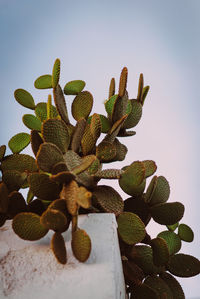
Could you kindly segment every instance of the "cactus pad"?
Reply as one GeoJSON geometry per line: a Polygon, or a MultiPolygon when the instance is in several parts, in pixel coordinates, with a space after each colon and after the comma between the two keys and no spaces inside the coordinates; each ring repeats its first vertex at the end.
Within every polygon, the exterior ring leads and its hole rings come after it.
{"type": "MultiPolygon", "coordinates": [[[[41,102],[37,104],[35,108],[35,113],[38,119],[42,122],[46,120],[47,118],[47,103],[43,102],[41,102]]],[[[53,106],[51,106],[51,113],[53,118],[56,118],[58,115],[58,113],[55,107],[53,106]]]]}
{"type": "Polygon", "coordinates": [[[48,231],[40,222],[40,217],[36,214],[32,213],[28,213],[24,212],[26,213],[20,213],[14,217],[12,224],[12,227],[15,233],[21,238],[25,240],[33,241],[38,240],[45,236],[46,235],[48,231]]]}
{"type": "Polygon", "coordinates": [[[133,261],[129,260],[124,260],[122,259],[123,270],[125,278],[125,280],[128,284],[132,283],[137,284],[141,284],[141,283],[145,277],[145,276],[141,268],[136,265],[133,261]]]}
{"type": "Polygon", "coordinates": [[[142,241],[144,238],[146,233],[144,224],[141,220],[136,214],[129,212],[124,212],[120,214],[117,219],[119,236],[120,236],[123,241],[127,244],[131,245],[142,241]]]}
{"type": "Polygon", "coordinates": [[[81,206],[81,207],[85,209],[89,209],[91,205],[91,201],[92,193],[85,188],[86,187],[80,186],[77,194],[77,198],[76,200],[77,204],[81,206]]]}
{"type": "Polygon", "coordinates": [[[30,142],[30,135],[26,133],[18,133],[9,140],[8,145],[12,152],[14,153],[18,153],[22,151],[23,149],[27,147],[30,142]]]}
{"type": "Polygon", "coordinates": [[[178,234],[181,239],[182,240],[186,242],[192,242],[194,238],[194,234],[192,230],[188,225],[184,224],[180,224],[178,228],[178,234]]]}
{"type": "Polygon", "coordinates": [[[180,238],[176,233],[168,231],[164,231],[160,233],[159,233],[157,237],[162,238],[165,240],[168,246],[170,256],[171,255],[177,253],[181,248],[181,240],[180,238]]]}
{"type": "Polygon", "coordinates": [[[129,129],[135,127],[139,122],[142,116],[142,107],[141,103],[140,103],[136,100],[130,100],[131,106],[131,111],[128,115],[128,116],[123,125],[122,128],[127,129],[129,129]]]}
{"type": "Polygon", "coordinates": [[[127,82],[128,70],[126,67],[124,67],[121,72],[119,86],[119,92],[118,90],[119,97],[123,97],[125,93],[126,89],[127,82]]]}
{"type": "Polygon", "coordinates": [[[6,150],[6,145],[2,145],[1,147],[0,145],[0,160],[1,162],[4,157],[6,150]]]}
{"type": "Polygon", "coordinates": [[[168,262],[169,258],[169,251],[168,246],[166,241],[162,238],[161,238],[158,237],[151,240],[151,245],[153,253],[153,261],[156,266],[163,266],[168,262]]]}
{"type": "Polygon", "coordinates": [[[176,299],[185,299],[185,296],[182,288],[178,281],[170,274],[166,272],[164,272],[159,275],[162,280],[167,284],[171,291],[173,295],[173,298],[176,299]]]}
{"type": "Polygon", "coordinates": [[[34,158],[28,155],[24,154],[14,154],[5,157],[1,164],[1,167],[2,171],[9,170],[16,170],[22,172],[26,171],[31,172],[37,171],[37,167],[36,162],[34,158]]]}
{"type": "Polygon", "coordinates": [[[97,157],[100,161],[105,163],[106,162],[112,161],[116,155],[116,149],[115,145],[109,142],[103,141],[97,146],[96,151],[96,155],[97,157]]]}
{"type": "Polygon", "coordinates": [[[156,291],[160,296],[159,298],[163,298],[172,299],[174,298],[170,288],[169,287],[160,277],[156,276],[149,276],[145,279],[144,284],[148,285],[148,286],[156,291]]]}
{"type": "Polygon", "coordinates": [[[94,113],[91,118],[90,126],[90,130],[95,140],[97,140],[99,137],[101,133],[101,120],[99,114],[95,113],[94,113]]]}
{"type": "Polygon", "coordinates": [[[118,95],[114,95],[112,96],[107,100],[104,102],[106,111],[109,117],[110,120],[112,118],[112,116],[114,105],[118,97],[118,95]]]}
{"type": "Polygon", "coordinates": [[[155,162],[151,160],[145,160],[141,162],[144,164],[145,170],[145,178],[146,178],[154,174],[157,169],[157,166],[155,162]]]}
{"type": "MultiPolygon", "coordinates": [[[[111,128],[111,124],[108,118],[105,116],[101,114],[98,114],[100,118],[101,124],[101,132],[103,133],[107,133],[111,128]]],[[[89,125],[91,122],[92,116],[90,116],[87,121],[88,121],[89,125]]]]}
{"type": "Polygon", "coordinates": [[[178,228],[179,224],[179,222],[176,223],[172,225],[167,225],[168,230],[173,232],[174,231],[178,228]]]}
{"type": "Polygon", "coordinates": [[[91,250],[91,241],[89,236],[84,230],[80,229],[79,229],[73,233],[72,236],[72,240],[71,244],[73,253],[76,258],[77,259],[81,262],[85,262],[89,257],[91,250]]]}
{"type": "Polygon", "coordinates": [[[67,95],[76,95],[83,90],[86,84],[84,81],[80,80],[72,80],[74,81],[70,81],[67,83],[66,84],[64,88],[64,93],[67,95]]]}
{"type": "Polygon", "coordinates": [[[59,114],[64,122],[67,124],[69,124],[69,121],[67,109],[65,99],[61,88],[60,85],[58,85],[53,89],[53,93],[55,105],[59,114]]]}
{"type": "Polygon", "coordinates": [[[78,152],[80,147],[81,141],[82,138],[85,130],[86,124],[86,120],[83,118],[79,120],[76,125],[73,135],[71,143],[71,149],[76,152],[78,152]]]}
{"type": "Polygon", "coordinates": [[[52,170],[52,174],[55,175],[59,173],[59,172],[68,171],[68,169],[65,162],[59,162],[53,166],[52,170]]]}
{"type": "Polygon", "coordinates": [[[43,140],[39,134],[36,130],[32,130],[31,133],[31,144],[32,150],[35,156],[36,156],[40,146],[43,142],[43,140]]]}
{"type": "Polygon", "coordinates": [[[64,239],[62,235],[60,233],[56,232],[55,232],[52,238],[51,243],[51,248],[58,262],[62,264],[66,264],[67,262],[67,253],[64,239]]]}
{"type": "Polygon", "coordinates": [[[9,194],[9,204],[7,214],[10,219],[14,218],[18,213],[22,212],[26,212],[27,210],[27,206],[23,196],[22,195],[22,194],[16,191],[14,191],[9,194]]]}
{"type": "Polygon", "coordinates": [[[94,177],[96,178],[103,179],[119,179],[121,175],[123,172],[122,170],[114,169],[103,169],[105,170],[101,170],[95,173],[94,177]]]}
{"type": "Polygon", "coordinates": [[[78,121],[79,119],[83,118],[87,119],[92,109],[93,103],[93,97],[91,93],[87,91],[82,91],[84,92],[80,92],[75,98],[72,104],[72,114],[74,118],[74,119],[78,121]]]}
{"type": "Polygon", "coordinates": [[[157,179],[155,187],[151,195],[151,199],[150,199],[149,203],[151,206],[157,204],[166,202],[168,200],[170,193],[170,189],[168,181],[162,176],[158,176],[157,179]]]}
{"type": "Polygon", "coordinates": [[[67,171],[63,171],[61,172],[57,173],[59,174],[52,175],[51,174],[50,179],[55,182],[68,184],[70,182],[75,179],[76,176],[72,173],[67,171]]]}
{"type": "Polygon", "coordinates": [[[42,215],[45,210],[44,204],[43,204],[41,200],[37,199],[35,199],[30,202],[28,204],[27,208],[28,212],[34,213],[40,216],[42,215]]]}
{"type": "Polygon", "coordinates": [[[83,172],[89,168],[96,159],[96,156],[94,155],[88,155],[84,157],[83,157],[80,165],[77,166],[71,170],[72,173],[76,175],[77,175],[83,172]]]}
{"type": "Polygon", "coordinates": [[[0,213],[6,213],[7,211],[9,202],[8,197],[8,190],[6,185],[3,181],[1,184],[0,182],[0,213]]]}
{"type": "Polygon", "coordinates": [[[41,127],[42,123],[40,119],[35,116],[31,114],[25,114],[22,119],[25,126],[30,129],[32,130],[41,131],[41,127]]]}
{"type": "Polygon", "coordinates": [[[60,194],[60,198],[66,200],[66,203],[68,211],[71,215],[77,215],[78,206],[77,205],[77,196],[79,189],[78,185],[75,180],[73,180],[65,186],[64,184],[62,190],[60,194]]]}
{"type": "Polygon", "coordinates": [[[184,211],[184,205],[179,202],[174,202],[170,203],[164,203],[158,204],[152,207],[150,210],[152,217],[157,223],[167,225],[171,225],[177,222],[183,217],[184,211]]]}
{"type": "Polygon", "coordinates": [[[145,86],[143,89],[142,93],[141,104],[144,105],[144,102],[149,91],[150,87],[151,86],[145,86]]]}
{"type": "Polygon", "coordinates": [[[35,109],[35,105],[34,100],[31,94],[27,91],[23,89],[17,89],[16,91],[15,89],[14,96],[15,98],[18,103],[27,108],[31,109],[35,109]]]}
{"type": "Polygon", "coordinates": [[[57,58],[54,63],[52,74],[52,87],[54,88],[58,85],[60,76],[60,60],[57,58]]]}
{"type": "Polygon", "coordinates": [[[142,96],[144,84],[144,80],[143,75],[141,72],[139,79],[138,88],[137,101],[141,103],[142,103],[142,96]]]}
{"type": "Polygon", "coordinates": [[[138,286],[134,286],[134,289],[132,294],[131,299],[140,299],[144,298],[153,299],[160,299],[160,297],[156,290],[143,283],[144,284],[142,284],[138,286]]]}
{"type": "Polygon", "coordinates": [[[10,192],[16,190],[14,191],[18,191],[24,184],[27,178],[27,174],[26,172],[22,172],[24,173],[14,170],[3,171],[3,180],[7,186],[10,192]]]}
{"type": "Polygon", "coordinates": [[[53,209],[52,206],[49,210],[49,207],[41,216],[40,221],[42,225],[48,229],[51,229],[58,232],[62,232],[65,231],[65,227],[67,223],[67,219],[65,215],[59,210],[53,209]]]}
{"type": "Polygon", "coordinates": [[[45,89],[52,88],[52,76],[48,74],[44,75],[43,75],[37,78],[34,83],[35,88],[40,89],[45,89]]]}
{"type": "Polygon", "coordinates": [[[200,261],[196,258],[190,255],[184,254],[179,253],[179,254],[172,255],[169,260],[167,267],[170,273],[176,276],[181,277],[190,277],[198,275],[200,272],[200,261]]]}
{"type": "Polygon", "coordinates": [[[129,212],[131,212],[137,215],[138,215],[145,225],[150,221],[151,217],[149,210],[149,207],[147,203],[145,203],[141,197],[137,198],[138,197],[130,197],[124,201],[124,211],[129,212]]]}

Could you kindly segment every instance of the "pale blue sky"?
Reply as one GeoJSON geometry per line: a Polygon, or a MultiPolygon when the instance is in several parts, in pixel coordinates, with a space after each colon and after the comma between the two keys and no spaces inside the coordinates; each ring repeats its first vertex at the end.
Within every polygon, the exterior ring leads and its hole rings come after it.
{"type": "MultiPolygon", "coordinates": [[[[200,231],[199,226],[199,193],[198,189],[199,181],[199,119],[200,103],[199,99],[200,39],[200,0],[172,0],[114,1],[104,0],[98,1],[36,0],[32,1],[18,0],[0,0],[0,50],[1,114],[0,123],[1,127],[0,144],[6,144],[13,134],[26,130],[20,119],[22,115],[30,112],[25,108],[21,107],[15,101],[13,95],[14,89],[23,88],[32,93],[36,102],[47,100],[47,92],[34,89],[33,82],[40,75],[51,72],[54,61],[57,57],[61,59],[61,81],[62,87],[68,81],[75,79],[81,79],[86,81],[86,89],[92,92],[95,99],[94,110],[104,113],[103,102],[107,97],[110,78],[114,76],[118,82],[120,71],[126,65],[129,71],[128,90],[131,97],[135,97],[137,92],[137,83],[139,75],[143,71],[146,84],[151,86],[150,92],[144,107],[143,117],[140,123],[136,128],[137,135],[125,142],[130,147],[126,162],[116,163],[116,167],[125,165],[135,160],[152,159],[156,161],[158,167],[157,174],[163,175],[169,180],[171,188],[171,201],[180,201],[184,203],[186,210],[182,221],[190,225],[194,229],[195,239],[193,243],[183,245],[182,252],[192,254],[199,258],[200,231]]],[[[188,279],[181,279],[187,298],[198,296],[199,277],[188,279]]],[[[158,227],[151,225],[152,234],[157,234],[158,227]]],[[[117,182],[114,187],[119,191],[117,182]]],[[[69,97],[69,105],[73,99],[69,97]]]]}

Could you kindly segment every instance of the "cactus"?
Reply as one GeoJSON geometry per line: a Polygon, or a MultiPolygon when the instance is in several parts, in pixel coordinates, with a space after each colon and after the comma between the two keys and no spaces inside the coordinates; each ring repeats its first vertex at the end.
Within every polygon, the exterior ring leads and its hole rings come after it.
{"type": "Polygon", "coordinates": [[[132,299],[137,298],[171,298],[184,299],[183,289],[173,276],[186,277],[191,277],[200,273],[200,261],[194,257],[179,252],[183,241],[192,243],[194,236],[192,229],[186,224],[178,224],[184,214],[184,205],[179,202],[167,202],[170,195],[170,184],[164,176],[154,175],[157,169],[157,164],[153,160],[134,161],[121,169],[109,168],[103,169],[104,163],[110,163],[124,160],[128,150],[119,138],[134,136],[137,132],[129,130],[135,127],[141,119],[144,105],[150,86],[144,86],[144,75],[140,74],[137,94],[135,98],[130,98],[127,89],[128,68],[124,67],[120,76],[118,94],[114,77],[110,81],[108,99],[104,102],[105,108],[105,115],[96,113],[91,114],[93,103],[93,95],[88,91],[84,90],[86,83],[80,79],[67,82],[63,90],[59,83],[61,64],[60,60],[56,58],[51,74],[42,75],[35,80],[34,85],[36,89],[49,89],[53,94],[54,105],[52,102],[52,94],[48,94],[48,99],[44,102],[36,102],[31,94],[24,89],[17,89],[14,93],[14,97],[18,103],[27,109],[31,109],[34,114],[25,114],[22,119],[25,126],[30,129],[30,133],[19,133],[12,137],[8,143],[9,147],[13,153],[6,156],[6,145],[0,146],[0,169],[2,173],[0,184],[0,226],[3,226],[7,219],[11,219],[14,232],[21,238],[27,240],[37,240],[46,235],[49,230],[53,230],[54,234],[51,241],[51,248],[58,262],[62,264],[67,263],[67,253],[63,236],[71,224],[72,230],[72,250],[74,255],[80,262],[84,262],[89,258],[92,247],[89,235],[78,226],[78,215],[83,213],[104,212],[115,214],[118,225],[118,234],[127,291],[132,299]],[[168,230],[160,232],[156,238],[152,239],[146,232],[146,228],[151,218],[159,224],[167,226],[168,230]],[[122,190],[131,197],[123,200],[119,193],[110,186],[98,184],[101,179],[117,180],[122,190]],[[65,98],[65,94],[74,96],[71,107],[71,112],[76,124],[71,123],[65,98]],[[20,152],[30,144],[35,158],[20,152]],[[21,188],[27,188],[26,201],[20,192],[21,188]]]}

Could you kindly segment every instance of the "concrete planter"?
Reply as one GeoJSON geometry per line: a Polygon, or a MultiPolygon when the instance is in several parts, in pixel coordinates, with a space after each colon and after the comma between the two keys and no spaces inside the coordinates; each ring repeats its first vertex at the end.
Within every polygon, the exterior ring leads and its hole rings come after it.
{"type": "Polygon", "coordinates": [[[0,299],[15,299],[84,299],[125,299],[125,287],[117,234],[117,226],[114,214],[89,214],[79,216],[79,227],[87,231],[91,238],[92,244],[92,251],[90,257],[86,263],[81,263],[76,260],[72,254],[70,242],[71,238],[70,231],[65,234],[66,248],[67,246],[68,261],[66,265],[58,264],[50,248],[50,241],[53,233],[51,230],[43,239],[34,242],[24,241],[14,234],[11,227],[11,221],[7,221],[5,225],[0,230],[0,299]]]}

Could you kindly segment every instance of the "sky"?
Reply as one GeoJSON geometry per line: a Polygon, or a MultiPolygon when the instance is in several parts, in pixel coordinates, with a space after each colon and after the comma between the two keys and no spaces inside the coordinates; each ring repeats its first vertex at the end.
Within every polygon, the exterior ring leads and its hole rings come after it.
{"type": "MultiPolygon", "coordinates": [[[[112,167],[120,168],[134,161],[152,159],[157,163],[157,175],[165,175],[171,186],[170,201],[181,201],[185,206],[185,213],[181,222],[190,225],[194,231],[195,237],[194,242],[182,245],[181,252],[193,255],[200,258],[199,250],[200,238],[199,211],[200,207],[198,186],[199,182],[199,150],[200,146],[199,133],[199,119],[200,103],[199,99],[200,39],[200,0],[161,0],[125,1],[103,0],[99,1],[37,0],[32,1],[18,0],[0,0],[0,63],[1,69],[0,74],[1,90],[0,144],[7,144],[11,137],[20,132],[29,132],[21,121],[22,115],[30,112],[15,101],[13,94],[15,89],[24,88],[32,94],[36,103],[47,100],[48,92],[34,89],[34,80],[41,75],[51,73],[55,58],[61,58],[61,87],[70,80],[80,79],[86,82],[86,89],[92,93],[95,101],[93,111],[105,114],[103,102],[107,99],[110,79],[114,76],[118,85],[121,70],[125,65],[128,69],[128,83],[127,88],[130,98],[136,97],[139,74],[143,72],[145,85],[150,85],[150,90],[144,106],[142,119],[135,129],[137,134],[131,138],[127,138],[124,142],[129,149],[126,160],[122,162],[116,162],[112,167]]],[[[199,277],[185,279],[179,279],[184,289],[187,298],[194,298],[199,296],[198,287],[200,281],[199,277]]],[[[166,228],[149,223],[148,232],[154,236],[166,228]]],[[[128,196],[120,190],[117,181],[111,185],[126,199],[128,196]]],[[[72,102],[73,97],[66,97],[68,108],[72,102]]]]}

